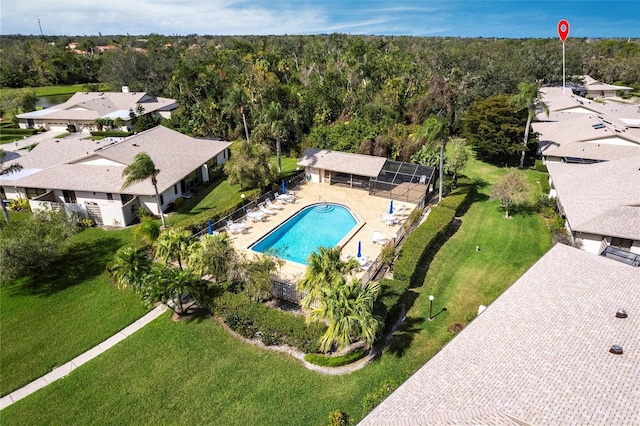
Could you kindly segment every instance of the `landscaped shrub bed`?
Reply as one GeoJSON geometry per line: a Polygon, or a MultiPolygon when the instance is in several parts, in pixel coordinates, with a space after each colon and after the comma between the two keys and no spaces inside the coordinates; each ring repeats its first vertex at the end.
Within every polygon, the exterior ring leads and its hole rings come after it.
{"type": "Polygon", "coordinates": [[[349,364],[354,362],[364,357],[367,352],[363,349],[358,349],[346,355],[333,357],[329,357],[321,354],[317,354],[313,353],[305,355],[305,360],[313,364],[321,366],[330,367],[337,367],[349,364]]]}
{"type": "Polygon", "coordinates": [[[133,132],[119,131],[93,131],[89,133],[91,134],[91,136],[112,137],[125,137],[129,136],[133,134],[133,132]]]}
{"type": "Polygon", "coordinates": [[[316,322],[306,325],[304,317],[269,308],[262,304],[251,301],[247,295],[227,292],[211,300],[209,307],[214,314],[224,319],[226,324],[237,333],[247,338],[258,338],[266,345],[275,345],[286,344],[306,353],[315,353],[319,352],[318,342],[326,330],[326,325],[316,322]]]}
{"type": "Polygon", "coordinates": [[[4,127],[0,128],[0,133],[4,135],[26,135],[30,136],[36,134],[38,131],[38,129],[32,128],[28,128],[24,129],[20,128],[15,128],[4,127]]]}

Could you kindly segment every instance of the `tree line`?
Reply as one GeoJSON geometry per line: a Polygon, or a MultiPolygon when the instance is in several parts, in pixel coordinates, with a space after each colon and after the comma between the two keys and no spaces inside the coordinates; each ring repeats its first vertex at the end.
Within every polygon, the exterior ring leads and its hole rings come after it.
{"type": "MultiPolygon", "coordinates": [[[[48,37],[2,36],[3,48],[0,54],[0,87],[12,87],[93,82],[107,83],[113,91],[129,85],[131,91],[142,91],[177,99],[181,108],[165,125],[195,137],[215,137],[227,140],[246,139],[267,145],[272,150],[297,155],[309,146],[385,156],[409,162],[420,150],[423,144],[413,135],[431,115],[445,119],[448,135],[464,134],[464,118],[475,104],[493,96],[517,94],[519,83],[537,84],[560,84],[562,80],[561,43],[556,39],[427,38],[403,36],[353,36],[341,34],[298,36],[152,36],[48,37]],[[68,49],[69,41],[76,41],[79,54],[68,49]],[[98,46],[110,46],[101,54],[98,46]]],[[[577,76],[587,74],[606,82],[640,86],[640,40],[569,39],[566,44],[567,75],[575,81],[577,76]]]]}

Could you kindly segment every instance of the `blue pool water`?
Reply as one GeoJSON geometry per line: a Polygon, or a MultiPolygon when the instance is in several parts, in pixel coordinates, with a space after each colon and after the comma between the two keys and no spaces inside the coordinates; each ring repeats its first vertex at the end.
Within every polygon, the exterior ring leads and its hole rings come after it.
{"type": "Polygon", "coordinates": [[[263,253],[270,250],[277,250],[277,257],[305,265],[309,255],[320,247],[335,247],[355,226],[357,221],[347,208],[334,204],[317,204],[305,208],[289,219],[251,247],[252,250],[263,253]]]}

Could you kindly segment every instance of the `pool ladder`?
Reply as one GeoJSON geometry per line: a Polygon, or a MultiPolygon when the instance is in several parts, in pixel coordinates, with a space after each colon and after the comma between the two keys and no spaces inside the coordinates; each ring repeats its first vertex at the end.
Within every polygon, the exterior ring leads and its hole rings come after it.
{"type": "Polygon", "coordinates": [[[327,204],[326,200],[323,199],[322,196],[319,196],[319,201],[324,203],[325,204],[325,208],[328,208],[328,202],[327,204]]]}

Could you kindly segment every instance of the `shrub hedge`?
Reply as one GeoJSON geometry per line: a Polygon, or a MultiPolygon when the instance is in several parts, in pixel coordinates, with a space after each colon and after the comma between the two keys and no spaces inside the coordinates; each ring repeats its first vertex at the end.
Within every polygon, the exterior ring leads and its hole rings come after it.
{"type": "Polygon", "coordinates": [[[313,353],[307,354],[305,356],[305,360],[313,364],[321,366],[330,367],[337,367],[352,363],[364,357],[367,352],[363,349],[358,349],[350,353],[342,356],[330,357],[325,355],[313,353]]]}
{"type": "Polygon", "coordinates": [[[113,137],[125,137],[129,136],[133,134],[133,132],[119,131],[93,131],[89,133],[91,134],[91,136],[113,137]]]}
{"type": "Polygon", "coordinates": [[[408,289],[409,287],[409,281],[397,280],[384,278],[380,280],[380,293],[374,305],[374,313],[380,317],[383,321],[385,328],[383,335],[385,335],[390,331],[393,324],[388,321],[390,319],[397,318],[400,307],[400,301],[408,289]]]}
{"type": "Polygon", "coordinates": [[[535,160],[535,170],[541,172],[548,173],[548,169],[546,165],[542,162],[544,161],[537,159],[539,160],[535,160]]]}
{"type": "Polygon", "coordinates": [[[214,314],[224,319],[226,324],[234,331],[247,338],[258,338],[266,345],[275,345],[286,344],[306,353],[314,353],[319,352],[318,342],[327,328],[325,324],[317,322],[306,325],[304,317],[269,308],[262,304],[251,301],[246,294],[225,293],[211,300],[208,307],[214,314]]]}
{"type": "Polygon", "coordinates": [[[475,187],[466,177],[461,177],[458,182],[458,187],[436,206],[432,208],[426,220],[407,238],[400,252],[394,268],[393,279],[412,283],[418,266],[424,259],[427,254],[440,240],[447,232],[456,215],[464,210],[473,199],[475,192],[475,187]]]}
{"type": "Polygon", "coordinates": [[[8,128],[4,127],[6,128],[0,128],[0,133],[6,135],[28,135],[30,136],[36,134],[38,131],[38,129],[32,128],[25,128],[27,129],[19,128],[8,128]]]}

